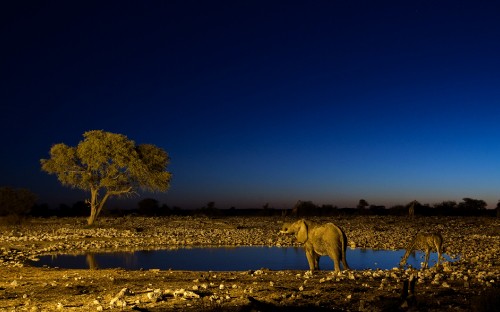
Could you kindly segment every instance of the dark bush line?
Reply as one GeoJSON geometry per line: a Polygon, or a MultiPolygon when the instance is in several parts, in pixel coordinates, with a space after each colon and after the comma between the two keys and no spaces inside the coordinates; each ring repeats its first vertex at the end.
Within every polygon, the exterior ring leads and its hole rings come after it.
{"type": "MultiPolygon", "coordinates": [[[[318,206],[295,210],[291,209],[258,208],[250,209],[238,209],[234,208],[226,209],[220,209],[213,207],[209,208],[191,209],[182,209],[178,207],[169,207],[164,205],[153,209],[109,209],[103,211],[103,216],[114,216],[118,217],[123,216],[203,216],[215,217],[234,216],[258,216],[309,217],[316,216],[320,217],[333,216],[353,216],[357,215],[372,216],[408,216],[408,209],[404,206],[396,206],[389,208],[382,206],[372,206],[366,209],[352,208],[341,208],[329,206],[323,207],[318,206]]],[[[35,217],[88,217],[89,213],[89,209],[85,206],[83,202],[77,202],[72,207],[65,205],[61,205],[56,209],[51,209],[47,204],[35,205],[27,215],[35,217]]],[[[492,217],[497,216],[497,209],[472,210],[461,208],[445,209],[426,206],[418,206],[415,210],[415,216],[485,216],[492,217]]]]}

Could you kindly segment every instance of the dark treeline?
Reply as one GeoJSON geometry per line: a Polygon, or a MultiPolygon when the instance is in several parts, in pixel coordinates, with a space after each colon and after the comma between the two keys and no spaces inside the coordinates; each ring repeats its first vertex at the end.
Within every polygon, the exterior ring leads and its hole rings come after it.
{"type": "MultiPolygon", "coordinates": [[[[266,204],[261,208],[239,209],[232,207],[228,209],[221,209],[216,207],[215,202],[210,202],[198,209],[184,209],[175,206],[171,207],[165,204],[161,204],[156,200],[149,197],[138,202],[136,209],[108,209],[103,211],[103,216],[124,216],[128,215],[151,216],[195,216],[200,215],[213,217],[232,216],[284,216],[297,217],[320,216],[342,216],[363,215],[386,216],[408,216],[410,207],[413,202],[405,205],[396,205],[388,208],[384,206],[363,204],[353,208],[341,208],[331,205],[317,205],[310,201],[299,201],[294,207],[287,209],[275,209],[266,204]]],[[[413,207],[415,216],[500,216],[500,201],[496,209],[486,209],[486,203],[481,200],[465,198],[459,204],[454,201],[444,201],[432,206],[415,202],[413,207]]],[[[37,217],[84,217],[89,215],[90,209],[84,201],[79,201],[70,206],[63,204],[56,208],[50,208],[47,204],[34,205],[27,215],[37,217]]]]}
{"type": "MultiPolygon", "coordinates": [[[[398,205],[388,208],[384,206],[370,204],[362,198],[356,208],[341,208],[331,205],[317,205],[310,201],[299,201],[292,207],[288,209],[276,209],[266,204],[260,208],[250,209],[237,209],[233,207],[229,209],[219,209],[213,201],[198,209],[182,209],[178,207],[171,207],[165,204],[160,204],[156,199],[146,198],[139,201],[136,209],[105,209],[101,215],[116,216],[134,215],[149,216],[192,216],[201,215],[213,217],[222,216],[287,216],[296,217],[319,216],[361,215],[418,216],[495,216],[500,217],[500,200],[497,204],[496,209],[486,209],[487,203],[482,200],[467,198],[458,203],[454,201],[445,201],[433,205],[421,204],[417,201],[413,201],[404,205],[398,205]]],[[[90,206],[88,202],[78,201],[72,205],[61,204],[57,207],[50,207],[46,204],[35,204],[36,196],[27,189],[15,189],[7,187],[0,187],[0,217],[9,217],[14,223],[25,217],[88,217],[90,213],[90,206]]]]}

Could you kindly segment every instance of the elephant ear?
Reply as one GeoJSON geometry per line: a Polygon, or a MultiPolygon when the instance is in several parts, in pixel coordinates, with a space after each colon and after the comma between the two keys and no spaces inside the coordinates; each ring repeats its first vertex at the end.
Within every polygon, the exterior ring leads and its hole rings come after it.
{"type": "Polygon", "coordinates": [[[299,223],[299,229],[296,235],[297,241],[301,243],[305,243],[307,241],[308,237],[308,230],[307,225],[304,220],[300,220],[299,223]]]}

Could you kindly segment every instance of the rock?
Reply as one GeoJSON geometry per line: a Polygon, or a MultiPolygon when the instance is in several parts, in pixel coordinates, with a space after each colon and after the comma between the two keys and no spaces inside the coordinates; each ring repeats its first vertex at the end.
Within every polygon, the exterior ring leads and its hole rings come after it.
{"type": "Polygon", "coordinates": [[[155,302],[160,301],[162,298],[162,293],[160,289],[156,289],[152,292],[148,292],[147,294],[147,298],[152,301],[155,302]]]}
{"type": "Polygon", "coordinates": [[[122,288],[119,293],[111,300],[109,304],[111,308],[115,307],[113,306],[122,307],[124,303],[119,300],[124,297],[129,291],[128,288],[122,288]]]}

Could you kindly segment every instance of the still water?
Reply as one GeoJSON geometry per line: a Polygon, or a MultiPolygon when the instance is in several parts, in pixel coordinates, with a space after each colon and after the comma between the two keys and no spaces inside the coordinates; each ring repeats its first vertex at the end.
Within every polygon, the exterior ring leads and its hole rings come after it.
{"type": "MultiPolygon", "coordinates": [[[[235,271],[254,270],[264,268],[272,270],[309,270],[304,250],[296,247],[220,247],[216,248],[184,248],[168,250],[159,250],[124,252],[116,252],[70,255],[54,255],[42,256],[39,260],[30,264],[39,267],[43,266],[76,269],[89,269],[121,268],[129,270],[149,269],[203,271],[235,271]]],[[[351,269],[359,270],[366,269],[390,269],[397,266],[405,250],[393,250],[353,249],[347,248],[347,261],[351,269]]],[[[409,257],[408,264],[420,269],[424,256],[423,252],[416,252],[414,256],[409,257]]],[[[333,261],[328,257],[324,256],[320,258],[320,270],[333,270],[333,261]]],[[[437,254],[432,252],[429,262],[429,266],[433,266],[437,259],[437,254]]],[[[453,261],[449,256],[443,255],[447,261],[453,261]]]]}

